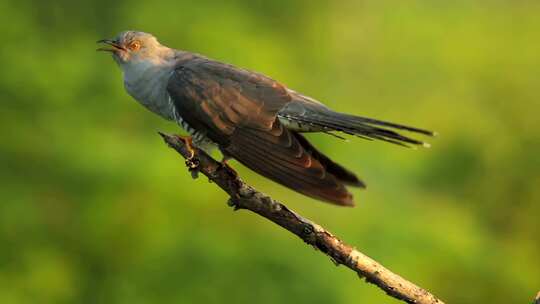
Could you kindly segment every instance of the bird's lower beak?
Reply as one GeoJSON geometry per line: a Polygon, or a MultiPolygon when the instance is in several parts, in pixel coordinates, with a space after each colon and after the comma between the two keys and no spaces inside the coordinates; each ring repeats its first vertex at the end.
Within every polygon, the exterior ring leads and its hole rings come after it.
{"type": "Polygon", "coordinates": [[[104,43],[108,45],[108,46],[98,48],[96,51],[105,51],[115,53],[119,50],[127,51],[126,50],[126,49],[116,42],[116,41],[108,39],[103,39],[96,42],[97,43],[104,43]]]}

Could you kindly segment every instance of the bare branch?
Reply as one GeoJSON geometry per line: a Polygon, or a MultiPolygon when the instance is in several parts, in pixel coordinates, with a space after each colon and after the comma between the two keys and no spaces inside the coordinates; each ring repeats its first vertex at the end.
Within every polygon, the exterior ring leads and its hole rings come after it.
{"type": "MultiPolygon", "coordinates": [[[[332,261],[338,265],[342,264],[354,271],[368,282],[374,284],[386,292],[390,296],[408,303],[435,304],[443,304],[443,302],[428,292],[387,269],[379,263],[342,241],[321,226],[299,215],[281,203],[272,199],[243,182],[231,168],[218,162],[199,149],[192,160],[185,160],[193,175],[195,170],[202,173],[230,195],[229,205],[237,209],[247,209],[264,217],[298,236],[306,243],[313,246],[330,257],[332,261]]],[[[183,138],[160,133],[166,143],[184,157],[188,159],[191,154],[183,138]]]]}

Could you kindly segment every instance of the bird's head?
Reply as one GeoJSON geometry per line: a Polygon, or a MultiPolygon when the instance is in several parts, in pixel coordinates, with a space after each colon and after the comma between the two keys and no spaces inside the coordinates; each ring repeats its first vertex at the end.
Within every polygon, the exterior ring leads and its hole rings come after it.
{"type": "Polygon", "coordinates": [[[166,56],[170,54],[171,50],[168,48],[160,44],[154,36],[148,33],[135,31],[123,31],[116,37],[112,39],[105,39],[97,41],[97,43],[103,43],[108,46],[98,48],[97,51],[102,51],[111,52],[115,61],[122,67],[129,64],[147,61],[159,62],[166,56]]]}

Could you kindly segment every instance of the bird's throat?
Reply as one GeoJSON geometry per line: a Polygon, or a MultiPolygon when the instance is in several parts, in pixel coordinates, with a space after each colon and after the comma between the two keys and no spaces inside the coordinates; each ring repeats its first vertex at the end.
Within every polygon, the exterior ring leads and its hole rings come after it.
{"type": "Polygon", "coordinates": [[[127,64],[123,66],[124,84],[127,91],[131,96],[148,109],[168,120],[173,120],[172,111],[166,87],[172,70],[172,66],[160,65],[156,65],[146,61],[141,61],[127,64]]]}

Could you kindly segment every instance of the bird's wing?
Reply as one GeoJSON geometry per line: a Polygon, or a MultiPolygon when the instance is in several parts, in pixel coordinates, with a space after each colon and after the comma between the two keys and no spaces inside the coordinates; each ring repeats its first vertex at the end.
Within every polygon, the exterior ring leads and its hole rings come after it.
{"type": "Polygon", "coordinates": [[[189,126],[204,134],[219,145],[222,150],[256,172],[301,193],[320,199],[342,205],[352,205],[352,197],[343,184],[324,167],[303,145],[295,133],[282,126],[277,118],[277,114],[291,99],[286,88],[275,81],[262,75],[236,68],[232,66],[202,58],[197,58],[179,65],[170,78],[168,85],[168,91],[178,113],[189,126]]]}
{"type": "Polygon", "coordinates": [[[199,130],[205,130],[210,139],[220,143],[223,137],[231,136],[238,127],[245,127],[267,131],[272,129],[278,111],[284,107],[291,99],[286,89],[281,85],[268,77],[204,58],[195,58],[178,66],[173,73],[169,81],[167,89],[180,115],[192,127],[199,130]]]}

